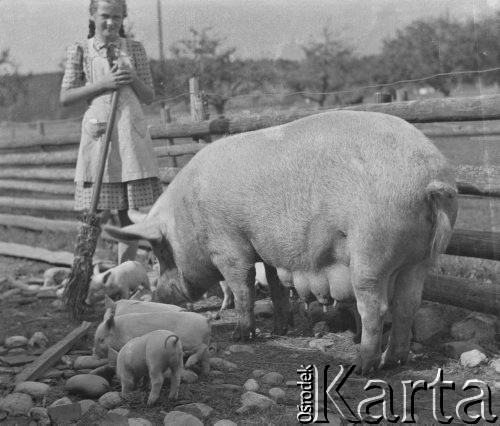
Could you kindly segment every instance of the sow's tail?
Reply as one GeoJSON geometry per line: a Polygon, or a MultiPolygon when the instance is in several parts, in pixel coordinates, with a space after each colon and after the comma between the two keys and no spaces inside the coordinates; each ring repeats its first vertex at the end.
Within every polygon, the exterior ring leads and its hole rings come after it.
{"type": "Polygon", "coordinates": [[[435,260],[439,254],[444,253],[452,235],[452,229],[456,219],[458,202],[457,201],[457,191],[455,187],[447,183],[439,181],[432,181],[425,189],[432,216],[432,236],[430,246],[430,256],[432,260],[435,260]]]}
{"type": "Polygon", "coordinates": [[[165,340],[164,344],[164,348],[166,348],[168,343],[169,339],[174,339],[173,344],[175,346],[179,340],[179,337],[176,335],[169,335],[165,340]]]}

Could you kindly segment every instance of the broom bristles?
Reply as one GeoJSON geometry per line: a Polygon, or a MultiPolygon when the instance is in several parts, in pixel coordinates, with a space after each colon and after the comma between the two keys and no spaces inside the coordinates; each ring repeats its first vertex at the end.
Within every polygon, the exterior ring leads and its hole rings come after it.
{"type": "Polygon", "coordinates": [[[62,297],[63,301],[71,316],[75,319],[79,319],[84,312],[86,307],[84,302],[87,296],[90,281],[93,269],[92,260],[100,233],[99,216],[88,213],[83,216],[77,239],[75,248],[73,265],[62,297]]]}

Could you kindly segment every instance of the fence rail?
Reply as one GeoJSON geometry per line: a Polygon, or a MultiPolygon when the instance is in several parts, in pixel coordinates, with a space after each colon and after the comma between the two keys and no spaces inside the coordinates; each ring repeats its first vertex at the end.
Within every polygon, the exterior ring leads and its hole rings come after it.
{"type": "MultiPolygon", "coordinates": [[[[43,217],[46,212],[62,212],[66,214],[73,212],[74,171],[80,135],[74,132],[65,136],[44,136],[0,141],[0,225],[42,231],[76,231],[77,220],[47,219],[43,217]]],[[[483,138],[490,138],[500,134],[500,94],[467,98],[451,98],[401,102],[384,104],[368,104],[344,108],[350,110],[376,111],[395,115],[412,123],[431,139],[449,138],[458,145],[463,137],[476,138],[470,142],[480,144],[483,138]]],[[[171,123],[150,128],[150,133],[155,142],[155,152],[159,159],[169,159],[171,166],[160,168],[161,182],[167,186],[181,169],[177,164],[179,158],[194,155],[206,146],[200,139],[208,140],[212,137],[255,130],[289,122],[319,112],[315,111],[299,111],[265,116],[207,120],[183,124],[171,123]],[[175,140],[187,138],[198,142],[175,144],[175,140]]],[[[441,302],[492,313],[499,311],[500,285],[496,284],[485,286],[472,281],[441,276],[429,276],[425,285],[424,297],[441,302]]],[[[456,228],[446,254],[487,259],[500,261],[500,232],[483,232],[456,228]]],[[[500,194],[500,166],[482,166],[460,165],[457,170],[458,189],[461,196],[499,198],[500,194]]]]}

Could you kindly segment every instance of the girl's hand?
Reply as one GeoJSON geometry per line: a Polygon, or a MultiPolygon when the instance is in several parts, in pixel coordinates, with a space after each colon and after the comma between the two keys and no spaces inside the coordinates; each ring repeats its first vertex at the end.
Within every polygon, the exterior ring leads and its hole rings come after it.
{"type": "Polygon", "coordinates": [[[131,69],[126,67],[119,67],[118,65],[114,65],[111,69],[109,74],[106,75],[101,81],[101,82],[107,90],[114,90],[127,85],[132,84],[134,75],[131,69]]]}

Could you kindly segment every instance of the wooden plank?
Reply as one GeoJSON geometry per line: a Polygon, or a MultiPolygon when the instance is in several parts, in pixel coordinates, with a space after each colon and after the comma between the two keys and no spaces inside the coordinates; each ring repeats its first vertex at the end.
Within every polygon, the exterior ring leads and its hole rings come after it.
{"type": "Polygon", "coordinates": [[[27,245],[14,243],[2,242],[0,240],[0,255],[2,256],[23,258],[35,260],[58,266],[73,266],[73,253],[62,251],[53,251],[42,248],[34,247],[27,245]]]}
{"type": "Polygon", "coordinates": [[[209,144],[206,143],[189,143],[191,144],[173,145],[167,146],[155,147],[155,152],[157,156],[162,157],[174,157],[184,155],[193,155],[200,151],[203,148],[209,144]]]}
{"type": "Polygon", "coordinates": [[[480,120],[478,121],[452,122],[440,122],[434,123],[430,122],[426,123],[415,123],[414,125],[427,136],[430,138],[449,137],[467,137],[500,135],[500,120],[480,120]]]}
{"type": "Polygon", "coordinates": [[[73,181],[75,175],[75,171],[74,167],[68,168],[38,167],[17,168],[3,167],[0,170],[0,178],[7,179],[28,179],[51,180],[57,179],[59,181],[73,181]]]}
{"type": "Polygon", "coordinates": [[[8,139],[4,139],[0,140],[0,149],[8,149],[29,148],[37,146],[53,146],[74,145],[78,145],[80,142],[80,133],[71,133],[71,134],[59,136],[47,136],[41,137],[27,136],[23,138],[8,139]]]}
{"type": "Polygon", "coordinates": [[[160,169],[160,178],[162,183],[167,184],[171,182],[179,172],[182,169],[179,167],[163,167],[161,168],[160,169]]]}
{"type": "Polygon", "coordinates": [[[432,301],[464,308],[489,314],[497,315],[500,311],[500,285],[484,283],[460,278],[442,275],[429,274],[424,283],[423,298],[432,301]]]}
{"type": "Polygon", "coordinates": [[[44,199],[26,198],[16,197],[0,196],[0,207],[5,207],[15,209],[15,208],[22,209],[27,209],[49,211],[74,211],[74,200],[50,199],[44,199]]]}
{"type": "Polygon", "coordinates": [[[0,179],[0,189],[5,189],[21,191],[39,192],[52,194],[65,195],[74,195],[75,189],[75,185],[72,183],[50,183],[37,181],[25,180],[0,179]]]}
{"type": "Polygon", "coordinates": [[[34,381],[41,377],[46,371],[58,362],[63,355],[67,353],[72,346],[76,343],[88,332],[92,325],[92,323],[84,321],[80,326],[71,332],[63,339],[46,350],[37,360],[32,363],[17,375],[15,381],[16,384],[26,381],[34,381]]]}
{"type": "Polygon", "coordinates": [[[49,165],[76,164],[78,152],[75,150],[66,150],[62,151],[42,152],[11,153],[0,155],[0,165],[5,165],[9,166],[18,165],[42,165],[47,166],[49,165]]]}
{"type": "Polygon", "coordinates": [[[452,255],[470,257],[495,260],[500,260],[500,232],[486,232],[455,229],[445,254],[452,255]]]}
{"type": "Polygon", "coordinates": [[[25,215],[0,214],[0,225],[15,227],[36,231],[71,232],[77,231],[79,225],[79,221],[72,221],[48,219],[25,215]]]}
{"type": "Polygon", "coordinates": [[[462,165],[457,167],[456,172],[456,179],[461,193],[471,195],[480,195],[494,197],[500,197],[500,166],[493,165],[483,166],[462,165]]]}

